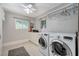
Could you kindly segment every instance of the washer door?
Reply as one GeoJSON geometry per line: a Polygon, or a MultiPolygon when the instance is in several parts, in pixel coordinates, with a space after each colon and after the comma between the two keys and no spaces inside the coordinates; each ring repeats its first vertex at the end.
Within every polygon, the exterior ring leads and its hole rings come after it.
{"type": "Polygon", "coordinates": [[[72,54],[72,53],[69,47],[63,42],[62,43],[58,41],[59,42],[55,41],[53,42],[52,42],[51,46],[51,50],[52,54],[62,56],[71,56],[72,54]]]}
{"type": "Polygon", "coordinates": [[[40,45],[43,49],[47,48],[47,44],[45,39],[42,37],[39,39],[39,43],[40,45]]]}

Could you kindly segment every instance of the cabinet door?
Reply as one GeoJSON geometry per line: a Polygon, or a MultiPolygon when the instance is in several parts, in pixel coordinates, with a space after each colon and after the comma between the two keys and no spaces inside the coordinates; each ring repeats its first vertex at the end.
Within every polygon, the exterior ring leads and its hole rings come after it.
{"type": "Polygon", "coordinates": [[[0,18],[0,57],[2,53],[2,20],[0,18]]]}

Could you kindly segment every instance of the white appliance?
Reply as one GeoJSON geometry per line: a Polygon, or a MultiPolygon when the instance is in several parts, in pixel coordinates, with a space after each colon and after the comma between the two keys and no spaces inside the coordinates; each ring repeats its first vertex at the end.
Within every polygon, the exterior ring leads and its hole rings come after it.
{"type": "Polygon", "coordinates": [[[48,41],[49,35],[46,33],[41,33],[40,36],[39,40],[38,38],[39,48],[40,52],[45,56],[48,56],[48,41]]]}
{"type": "Polygon", "coordinates": [[[74,33],[61,33],[53,34],[53,33],[49,35],[49,52],[50,56],[75,56],[77,54],[76,51],[76,34],[74,33]]]}

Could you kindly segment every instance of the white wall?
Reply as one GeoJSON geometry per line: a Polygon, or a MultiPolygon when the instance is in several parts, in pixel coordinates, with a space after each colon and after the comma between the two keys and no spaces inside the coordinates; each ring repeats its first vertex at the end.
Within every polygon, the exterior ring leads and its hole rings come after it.
{"type": "Polygon", "coordinates": [[[23,18],[21,19],[26,19],[27,17],[21,15],[10,13],[6,13],[6,15],[5,19],[6,19],[3,24],[3,30],[4,28],[3,32],[4,30],[3,34],[4,36],[3,40],[4,38],[3,42],[6,43],[7,43],[20,40],[27,40],[31,37],[30,36],[27,30],[16,30],[15,24],[15,20],[14,17],[23,18]]]}
{"type": "Polygon", "coordinates": [[[37,19],[36,18],[35,25],[35,29],[39,30],[40,32],[41,24],[41,20],[37,19]]]}
{"type": "Polygon", "coordinates": [[[2,54],[3,47],[2,49],[3,45],[3,22],[5,14],[3,9],[0,7],[0,57],[2,54]]]}
{"type": "Polygon", "coordinates": [[[78,32],[78,15],[73,15],[69,16],[65,16],[59,17],[61,16],[51,17],[53,18],[49,17],[49,19],[47,21],[47,29],[48,31],[61,32],[78,32]]]}
{"type": "MultiPolygon", "coordinates": [[[[46,23],[47,26],[46,31],[57,32],[78,32],[78,14],[74,14],[76,15],[64,16],[58,16],[60,15],[48,17],[46,23]]],[[[41,24],[40,26],[41,23],[39,22],[42,21],[37,19],[36,22],[36,27],[39,31],[40,29],[41,24]]]]}

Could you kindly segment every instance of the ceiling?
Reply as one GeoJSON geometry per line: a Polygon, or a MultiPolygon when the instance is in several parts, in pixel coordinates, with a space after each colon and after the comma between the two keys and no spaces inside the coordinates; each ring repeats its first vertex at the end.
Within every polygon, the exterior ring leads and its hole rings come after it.
{"type": "Polygon", "coordinates": [[[35,3],[36,9],[37,9],[34,13],[28,14],[25,12],[21,5],[23,3],[2,3],[0,4],[5,10],[6,11],[7,11],[19,14],[31,17],[36,17],[41,15],[49,10],[58,6],[62,4],[60,3],[35,3]]]}

